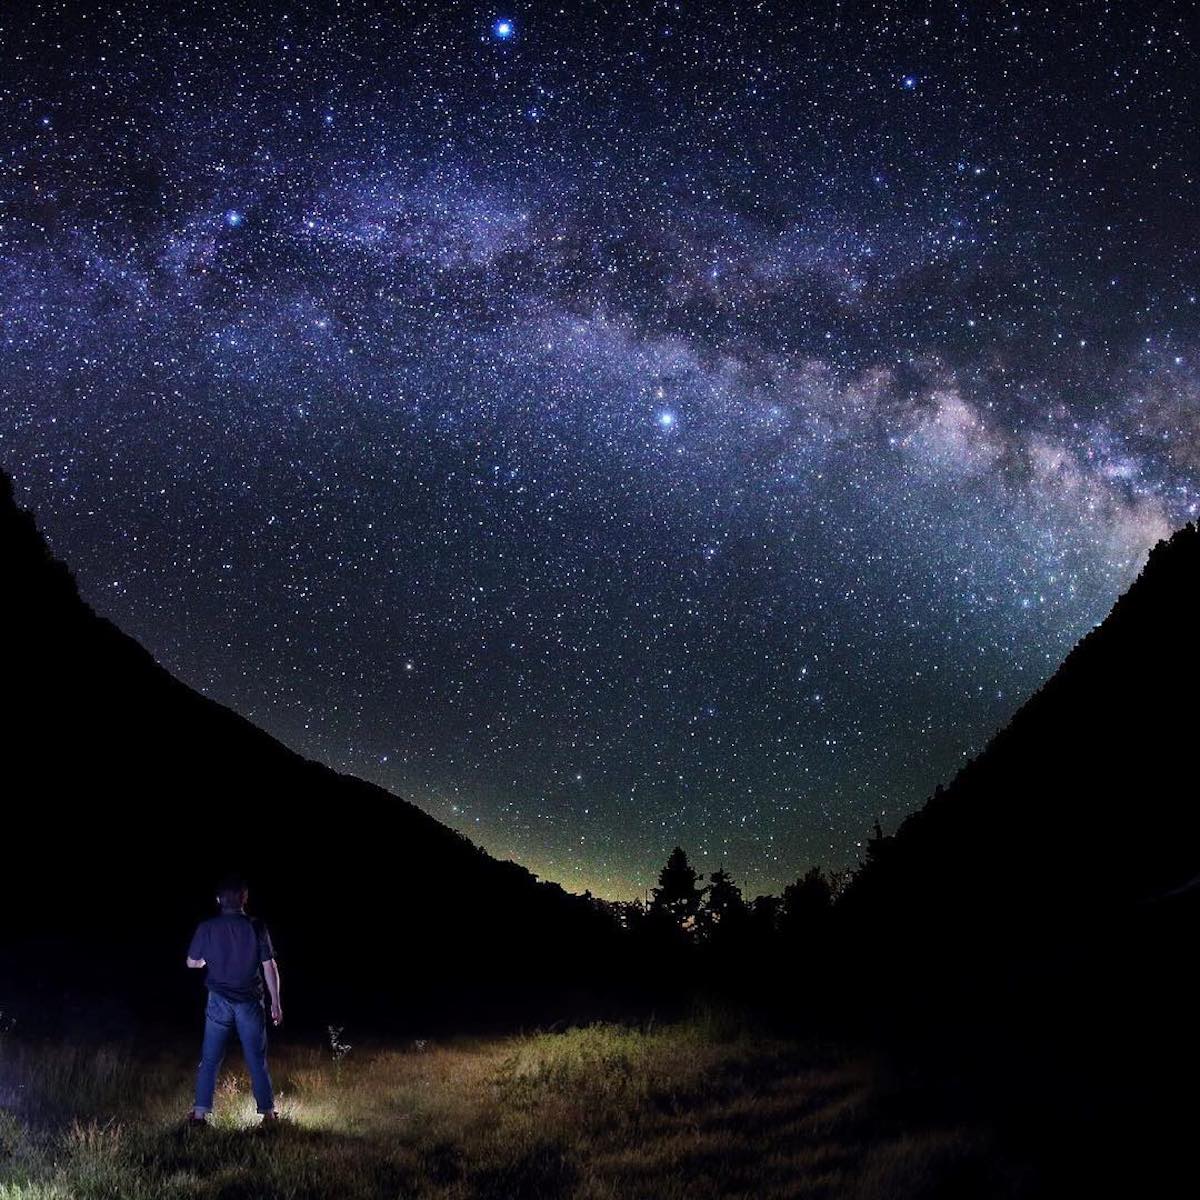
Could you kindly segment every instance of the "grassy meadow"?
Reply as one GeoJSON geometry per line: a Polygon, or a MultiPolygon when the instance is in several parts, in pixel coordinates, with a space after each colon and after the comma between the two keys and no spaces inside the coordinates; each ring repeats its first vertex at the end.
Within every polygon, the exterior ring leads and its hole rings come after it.
{"type": "Polygon", "coordinates": [[[270,1062],[286,1126],[260,1129],[237,1050],[226,1060],[211,1128],[185,1130],[198,1042],[151,1057],[129,1047],[80,1048],[27,1044],[11,1035],[0,1040],[0,1200],[185,1200],[418,1197],[452,1200],[576,1200],[812,1197],[885,1198],[1019,1194],[1021,1180],[999,1152],[990,1129],[961,1117],[919,1113],[876,1062],[833,1046],[784,1041],[704,1018],[663,1026],[602,1025],[501,1037],[335,1048],[275,1041],[270,1062]]]}

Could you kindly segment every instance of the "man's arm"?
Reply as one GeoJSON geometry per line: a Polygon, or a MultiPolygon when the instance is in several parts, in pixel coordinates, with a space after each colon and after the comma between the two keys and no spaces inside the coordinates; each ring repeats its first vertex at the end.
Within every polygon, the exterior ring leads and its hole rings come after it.
{"type": "Polygon", "coordinates": [[[207,926],[203,921],[195,930],[188,948],[186,960],[188,968],[197,969],[205,967],[206,963],[207,937],[207,926]]]}
{"type": "Polygon", "coordinates": [[[278,966],[275,960],[272,958],[263,962],[262,966],[271,1002],[271,1017],[274,1024],[279,1026],[283,1016],[280,998],[280,979],[278,966]]]}

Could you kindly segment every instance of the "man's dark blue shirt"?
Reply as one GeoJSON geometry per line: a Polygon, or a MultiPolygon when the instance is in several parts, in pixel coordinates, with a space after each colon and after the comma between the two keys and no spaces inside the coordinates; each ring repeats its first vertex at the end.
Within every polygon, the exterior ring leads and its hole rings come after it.
{"type": "Polygon", "coordinates": [[[194,933],[187,955],[194,960],[203,959],[206,964],[206,987],[230,1001],[263,1000],[261,964],[274,958],[275,954],[268,930],[263,922],[240,911],[223,911],[221,915],[202,921],[194,933]]]}

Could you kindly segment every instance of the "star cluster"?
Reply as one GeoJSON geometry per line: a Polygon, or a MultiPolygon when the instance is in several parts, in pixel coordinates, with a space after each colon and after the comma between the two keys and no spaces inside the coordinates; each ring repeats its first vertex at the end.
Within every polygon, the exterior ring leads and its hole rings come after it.
{"type": "Polygon", "coordinates": [[[301,752],[390,787],[482,844],[574,889],[638,895],[677,842],[708,871],[723,862],[751,893],[777,889],[811,864],[846,865],[876,815],[893,824],[985,741],[1132,580],[1153,542],[1196,513],[1200,480],[1200,219],[1193,7],[1086,3],[595,5],[123,4],[52,3],[0,13],[0,458],[92,602],[184,679],[242,712],[301,752]]]}

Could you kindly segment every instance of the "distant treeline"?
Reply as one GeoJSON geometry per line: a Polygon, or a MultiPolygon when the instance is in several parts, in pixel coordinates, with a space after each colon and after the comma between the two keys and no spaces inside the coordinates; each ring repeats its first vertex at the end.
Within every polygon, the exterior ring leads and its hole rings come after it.
{"type": "MultiPolygon", "coordinates": [[[[731,947],[744,942],[760,943],[778,938],[792,943],[820,937],[825,930],[833,905],[852,877],[851,869],[828,872],[816,866],[785,887],[779,896],[767,894],[748,899],[739,885],[723,865],[705,877],[692,865],[684,848],[676,846],[671,853],[646,901],[606,901],[594,897],[592,902],[629,936],[676,946],[731,947]]],[[[884,836],[877,823],[873,840],[868,845],[869,854],[884,836]]]]}

